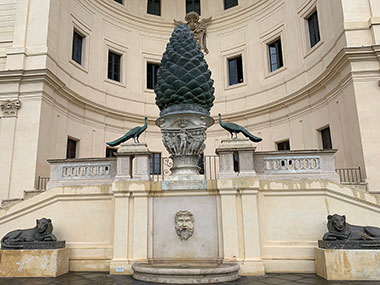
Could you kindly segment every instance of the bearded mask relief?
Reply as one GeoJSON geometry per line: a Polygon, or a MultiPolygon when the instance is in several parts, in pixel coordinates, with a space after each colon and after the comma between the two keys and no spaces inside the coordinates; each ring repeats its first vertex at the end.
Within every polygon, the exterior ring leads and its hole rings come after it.
{"type": "Polygon", "coordinates": [[[178,211],[175,216],[175,229],[178,236],[184,241],[188,240],[193,234],[194,230],[194,217],[193,215],[190,211],[184,210],[180,211],[178,211]]]}

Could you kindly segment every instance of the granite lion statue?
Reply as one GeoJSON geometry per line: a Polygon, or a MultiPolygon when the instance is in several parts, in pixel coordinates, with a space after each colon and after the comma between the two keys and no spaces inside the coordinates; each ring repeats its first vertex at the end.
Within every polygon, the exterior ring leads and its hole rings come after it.
{"type": "Polygon", "coordinates": [[[380,228],[376,227],[368,226],[362,226],[352,225],[346,222],[346,218],[344,214],[343,216],[336,214],[327,216],[328,223],[327,224],[328,232],[324,234],[323,239],[324,240],[332,241],[337,240],[380,240],[380,228]]]}
{"type": "Polygon", "coordinates": [[[11,248],[15,249],[16,248],[20,249],[23,248],[22,242],[30,242],[53,241],[57,241],[56,237],[52,234],[53,228],[52,224],[51,219],[42,218],[36,220],[36,226],[32,228],[28,229],[20,229],[12,231],[6,234],[1,240],[1,244],[3,249],[11,248]]]}

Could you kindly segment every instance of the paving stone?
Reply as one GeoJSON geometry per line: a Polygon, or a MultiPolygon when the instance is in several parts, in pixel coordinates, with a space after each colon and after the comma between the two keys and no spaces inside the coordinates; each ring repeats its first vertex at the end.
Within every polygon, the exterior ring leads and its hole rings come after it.
{"type": "MultiPolygon", "coordinates": [[[[134,280],[132,276],[118,275],[111,275],[105,272],[71,272],[56,278],[0,278],[0,285],[151,285],[154,283],[150,283],[134,280]]],[[[242,276],[239,280],[222,283],[229,285],[309,285],[380,285],[380,281],[327,281],[320,277],[313,274],[268,274],[264,276],[242,276]]]]}

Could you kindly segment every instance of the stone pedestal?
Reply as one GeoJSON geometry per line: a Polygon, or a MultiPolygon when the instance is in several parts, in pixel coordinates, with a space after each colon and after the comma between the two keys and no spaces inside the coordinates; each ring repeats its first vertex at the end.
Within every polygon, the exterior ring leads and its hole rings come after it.
{"type": "Polygon", "coordinates": [[[32,250],[0,250],[0,277],[56,277],[68,272],[69,266],[69,248],[62,248],[64,249],[32,250]]]}
{"type": "Polygon", "coordinates": [[[254,161],[253,154],[256,148],[253,144],[249,139],[230,139],[228,140],[222,140],[221,145],[216,149],[216,153],[218,154],[220,158],[219,162],[220,166],[219,175],[220,178],[244,177],[257,176],[254,167],[254,161]],[[234,165],[233,154],[237,152],[239,156],[239,172],[234,172],[234,165]]]}
{"type": "MultiPolygon", "coordinates": [[[[191,110],[175,110],[161,115],[156,121],[156,125],[160,127],[162,133],[164,145],[173,160],[173,164],[170,177],[174,180],[183,180],[190,181],[196,179],[200,176],[198,163],[199,159],[205,148],[204,142],[206,138],[206,129],[212,125],[214,121],[207,113],[191,110]]],[[[168,187],[164,186],[164,188],[170,188],[170,184],[168,187]]],[[[192,188],[197,189],[198,187],[192,188]]]]}
{"type": "Polygon", "coordinates": [[[145,143],[141,143],[137,144],[133,143],[122,143],[119,148],[116,154],[117,158],[117,172],[116,179],[128,179],[145,180],[149,180],[150,176],[149,175],[149,162],[150,152],[145,143]]]}
{"type": "Polygon", "coordinates": [[[316,274],[328,280],[380,280],[380,250],[361,250],[329,249],[315,248],[315,252],[316,274]]]}

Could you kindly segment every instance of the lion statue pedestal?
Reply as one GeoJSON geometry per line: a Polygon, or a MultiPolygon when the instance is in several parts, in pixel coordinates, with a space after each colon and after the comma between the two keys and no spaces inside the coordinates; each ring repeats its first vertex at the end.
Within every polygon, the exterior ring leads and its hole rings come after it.
{"type": "Polygon", "coordinates": [[[28,229],[20,229],[9,232],[1,239],[1,245],[2,249],[0,252],[0,277],[56,277],[68,272],[69,264],[69,249],[65,247],[65,241],[57,241],[56,237],[52,234],[53,226],[50,219],[43,218],[36,220],[36,226],[28,229]]]}
{"type": "Polygon", "coordinates": [[[327,216],[328,224],[327,222],[328,232],[324,234],[323,239],[318,241],[319,247],[315,249],[315,255],[316,271],[318,275],[328,280],[380,280],[380,273],[378,269],[380,266],[380,228],[369,226],[362,226],[352,225],[346,222],[346,217],[336,214],[327,216]]]}

